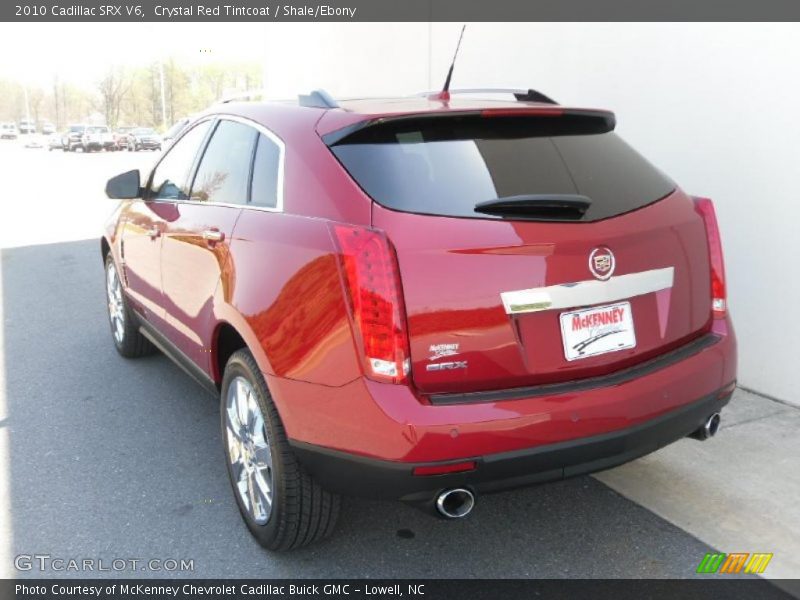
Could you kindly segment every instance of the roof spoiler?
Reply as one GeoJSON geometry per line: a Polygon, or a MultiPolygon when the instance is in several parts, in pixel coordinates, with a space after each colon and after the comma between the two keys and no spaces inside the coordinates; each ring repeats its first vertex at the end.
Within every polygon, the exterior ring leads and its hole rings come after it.
{"type": "Polygon", "coordinates": [[[460,118],[462,128],[469,123],[478,124],[478,120],[510,118],[535,118],[538,123],[537,128],[539,135],[580,135],[608,133],[614,130],[616,125],[616,117],[612,111],[594,109],[566,108],[559,106],[524,106],[509,108],[488,108],[472,110],[431,111],[380,116],[356,122],[321,136],[324,143],[330,147],[342,143],[364,143],[378,132],[390,133],[405,129],[412,130],[424,126],[430,131],[437,130],[447,135],[452,134],[452,126],[447,125],[446,120],[460,118]]]}
{"type": "MultiPolygon", "coordinates": [[[[502,88],[471,88],[469,89],[463,89],[449,90],[449,95],[466,95],[495,94],[506,94],[513,95],[516,100],[522,102],[533,102],[557,105],[558,103],[546,95],[536,90],[532,89],[502,88]]],[[[419,96],[434,99],[439,98],[441,92],[437,91],[430,91],[417,94],[419,96]]]]}

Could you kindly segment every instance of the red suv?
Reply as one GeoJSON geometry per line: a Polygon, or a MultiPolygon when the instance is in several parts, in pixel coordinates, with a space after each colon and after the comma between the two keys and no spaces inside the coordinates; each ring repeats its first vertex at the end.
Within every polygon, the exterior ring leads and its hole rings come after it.
{"type": "Polygon", "coordinates": [[[736,341],[728,312],[720,238],[711,200],[690,197],[614,134],[615,116],[607,111],[564,107],[533,91],[515,91],[508,101],[475,93],[337,102],[321,91],[291,103],[240,102],[219,105],[194,120],[143,180],[135,170],[109,180],[106,194],[121,201],[102,240],[111,328],[117,351],[129,358],[160,349],[220,398],[222,435],[234,496],[250,532],[268,549],[300,547],[330,534],[338,514],[340,494],[399,499],[452,519],[468,515],[478,494],[589,473],[624,463],[686,436],[712,437],[736,382],[736,341]]]}

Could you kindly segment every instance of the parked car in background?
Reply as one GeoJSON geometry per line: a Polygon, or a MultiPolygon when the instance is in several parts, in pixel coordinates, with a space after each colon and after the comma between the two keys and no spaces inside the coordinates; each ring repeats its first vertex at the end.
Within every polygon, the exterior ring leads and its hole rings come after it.
{"type": "Polygon", "coordinates": [[[267,549],[287,550],[321,539],[334,530],[340,494],[399,499],[451,520],[469,515],[479,494],[594,472],[633,460],[687,436],[705,440],[718,432],[721,412],[737,385],[736,339],[727,303],[720,234],[712,200],[690,196],[614,133],[616,118],[610,111],[563,106],[532,90],[508,90],[509,101],[481,98],[470,92],[336,102],[324,91],[301,97],[298,103],[231,103],[193,119],[149,174],[130,171],[108,181],[106,193],[120,201],[100,241],[113,343],[123,357],[138,357],[160,348],[220,399],[221,434],[232,491],[248,529],[267,549]]]}
{"type": "Polygon", "coordinates": [[[82,138],[87,126],[82,124],[74,124],[69,126],[65,132],[63,133],[61,138],[62,144],[62,149],[66,152],[75,150],[78,148],[82,148],[82,138]]]}
{"type": "Polygon", "coordinates": [[[35,124],[33,120],[25,119],[19,120],[19,130],[21,134],[31,134],[36,133],[36,128],[35,124]]]}
{"type": "Polygon", "coordinates": [[[55,126],[50,122],[45,121],[41,125],[40,129],[42,134],[47,135],[51,135],[56,132],[55,126]]]}
{"type": "Polygon", "coordinates": [[[163,143],[165,147],[172,143],[181,133],[186,127],[191,120],[188,116],[178,121],[163,134],[162,139],[163,143]]]}
{"type": "Polygon", "coordinates": [[[48,136],[47,143],[48,150],[61,149],[62,147],[62,140],[59,134],[54,133],[48,136]]]}
{"type": "Polygon", "coordinates": [[[127,148],[129,151],[150,150],[160,150],[162,146],[162,139],[154,129],[150,128],[136,128],[127,135],[127,148]]]}
{"type": "Polygon", "coordinates": [[[83,150],[89,152],[97,150],[113,150],[115,145],[113,137],[108,126],[87,126],[81,138],[81,143],[83,150]]]}
{"type": "Polygon", "coordinates": [[[17,139],[18,135],[18,130],[16,124],[12,122],[5,123],[0,123],[0,139],[17,139]]]}
{"type": "Polygon", "coordinates": [[[136,126],[123,126],[118,128],[112,133],[114,140],[116,150],[122,150],[127,149],[128,145],[128,136],[133,130],[137,128],[136,126]]]}

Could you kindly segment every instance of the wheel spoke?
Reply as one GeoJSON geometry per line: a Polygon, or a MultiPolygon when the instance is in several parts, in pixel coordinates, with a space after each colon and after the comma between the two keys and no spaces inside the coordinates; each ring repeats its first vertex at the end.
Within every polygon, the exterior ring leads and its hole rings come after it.
{"type": "Polygon", "coordinates": [[[242,443],[237,434],[235,434],[229,425],[227,428],[228,448],[229,457],[232,464],[242,464],[243,456],[242,443]]]}
{"type": "Polygon", "coordinates": [[[255,471],[250,471],[248,474],[248,488],[250,499],[250,510],[255,521],[260,523],[266,521],[266,513],[261,493],[257,482],[256,481],[255,471]]]}
{"type": "Polygon", "coordinates": [[[241,429],[241,423],[239,420],[237,409],[235,405],[235,398],[231,403],[230,399],[226,411],[227,417],[227,421],[230,428],[236,435],[237,439],[241,439],[240,431],[241,429]]]}
{"type": "Polygon", "coordinates": [[[247,399],[247,420],[246,424],[252,436],[256,434],[257,424],[260,419],[260,411],[256,400],[252,390],[248,390],[247,399]]]}
{"type": "Polygon", "coordinates": [[[263,446],[255,445],[254,451],[255,455],[255,461],[257,466],[272,469],[272,458],[270,448],[267,446],[263,446]]]}
{"type": "Polygon", "coordinates": [[[272,502],[271,473],[267,470],[256,469],[254,472],[254,480],[255,486],[260,497],[266,514],[269,513],[271,508],[272,502]]]}
{"type": "Polygon", "coordinates": [[[251,500],[249,490],[248,479],[246,471],[243,467],[240,472],[240,476],[236,483],[240,497],[247,510],[251,512],[251,500]]]}
{"type": "Polygon", "coordinates": [[[244,380],[241,378],[236,379],[236,387],[235,398],[239,422],[246,427],[248,423],[247,391],[244,380]]]}

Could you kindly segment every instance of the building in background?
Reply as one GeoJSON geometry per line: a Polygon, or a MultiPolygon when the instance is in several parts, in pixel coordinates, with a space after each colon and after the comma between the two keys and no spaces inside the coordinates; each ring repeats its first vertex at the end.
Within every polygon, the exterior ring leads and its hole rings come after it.
{"type": "MultiPolygon", "coordinates": [[[[800,62],[800,39],[793,24],[728,23],[624,24],[605,23],[485,24],[468,24],[453,80],[453,87],[534,87],[565,104],[609,108],[618,114],[618,132],[691,194],[711,197],[716,205],[724,242],[729,300],[739,337],[740,385],[780,400],[800,404],[800,397],[792,382],[796,343],[800,338],[800,323],[793,314],[800,302],[800,246],[796,240],[800,210],[793,178],[800,169],[800,122],[793,117],[800,92],[800,79],[794,75],[800,62]]],[[[339,96],[404,94],[441,87],[462,24],[268,24],[264,25],[264,83],[270,96],[283,99],[320,86],[339,96]]]]}

